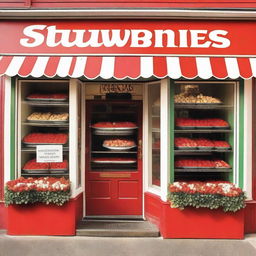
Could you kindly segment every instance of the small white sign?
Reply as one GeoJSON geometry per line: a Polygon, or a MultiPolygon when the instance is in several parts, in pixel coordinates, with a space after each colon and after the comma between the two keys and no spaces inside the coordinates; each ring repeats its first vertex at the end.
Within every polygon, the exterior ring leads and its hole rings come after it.
{"type": "Polygon", "coordinates": [[[63,146],[61,145],[37,145],[36,150],[36,161],[40,163],[47,162],[63,162],[63,146]]]}

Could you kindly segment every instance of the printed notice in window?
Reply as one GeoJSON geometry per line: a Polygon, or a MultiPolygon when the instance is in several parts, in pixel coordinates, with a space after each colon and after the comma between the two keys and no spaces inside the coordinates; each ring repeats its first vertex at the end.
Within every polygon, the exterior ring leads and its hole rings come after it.
{"type": "Polygon", "coordinates": [[[40,163],[47,162],[63,162],[63,146],[61,145],[37,145],[36,150],[36,161],[40,163]]]}

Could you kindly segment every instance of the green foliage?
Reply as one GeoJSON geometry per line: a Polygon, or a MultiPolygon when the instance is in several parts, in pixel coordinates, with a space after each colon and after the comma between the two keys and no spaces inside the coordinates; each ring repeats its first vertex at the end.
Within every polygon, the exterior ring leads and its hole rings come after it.
{"type": "Polygon", "coordinates": [[[222,208],[224,212],[229,212],[227,211],[235,212],[245,207],[245,200],[246,198],[244,193],[242,193],[238,196],[233,196],[231,197],[218,194],[206,194],[196,193],[192,194],[183,192],[171,192],[169,195],[169,199],[171,203],[171,207],[174,208],[184,209],[184,208],[189,206],[191,207],[200,208],[200,207],[212,209],[222,208]]]}
{"type": "Polygon", "coordinates": [[[13,204],[32,204],[38,202],[48,204],[54,204],[60,206],[69,201],[70,197],[70,191],[38,191],[34,190],[28,191],[15,192],[7,189],[6,187],[5,189],[5,202],[6,206],[13,204]]]}

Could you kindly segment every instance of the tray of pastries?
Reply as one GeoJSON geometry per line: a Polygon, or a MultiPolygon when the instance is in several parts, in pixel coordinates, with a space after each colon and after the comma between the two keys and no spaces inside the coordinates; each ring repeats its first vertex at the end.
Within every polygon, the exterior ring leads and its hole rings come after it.
{"type": "Polygon", "coordinates": [[[108,149],[115,150],[128,150],[133,148],[137,146],[133,140],[121,139],[112,139],[110,140],[104,140],[103,144],[103,148],[104,147],[108,149]]]}
{"type": "Polygon", "coordinates": [[[232,167],[229,164],[223,160],[218,159],[214,160],[198,159],[179,159],[175,161],[175,168],[186,168],[190,169],[195,168],[201,169],[216,168],[226,168],[228,169],[232,167]]]}
{"type": "Polygon", "coordinates": [[[27,146],[32,146],[50,144],[55,144],[63,145],[67,143],[68,139],[68,135],[64,133],[30,133],[23,138],[23,144],[25,144],[27,146]]]}
{"type": "Polygon", "coordinates": [[[219,118],[212,118],[200,119],[182,118],[176,118],[175,123],[176,127],[180,129],[210,129],[214,128],[219,129],[226,129],[230,128],[230,126],[228,122],[219,118]]]}
{"type": "Polygon", "coordinates": [[[68,99],[68,94],[64,93],[31,93],[33,94],[29,94],[26,98],[26,100],[33,101],[67,101],[68,99]]]}
{"type": "Polygon", "coordinates": [[[221,150],[230,149],[231,147],[229,143],[225,141],[209,140],[211,139],[203,138],[193,138],[193,139],[185,137],[176,137],[175,140],[175,148],[182,150],[190,149],[191,150],[197,149],[204,150],[217,149],[221,150]]]}
{"type": "Polygon", "coordinates": [[[98,130],[111,131],[116,131],[129,130],[133,130],[138,128],[136,124],[132,122],[128,122],[128,121],[126,122],[98,122],[92,125],[91,127],[98,130]]]}
{"type": "Polygon", "coordinates": [[[218,98],[212,96],[204,95],[200,92],[200,89],[198,85],[182,85],[182,92],[174,96],[174,102],[177,104],[222,104],[222,101],[218,98]]]}
{"type": "Polygon", "coordinates": [[[50,122],[55,123],[64,122],[68,122],[69,114],[67,113],[61,113],[43,112],[34,112],[27,117],[27,121],[32,122],[50,122]]]}
{"type": "Polygon", "coordinates": [[[66,160],[62,161],[64,162],[54,163],[42,163],[36,162],[36,159],[32,159],[25,163],[25,164],[22,169],[25,172],[23,173],[34,174],[42,174],[66,172],[68,171],[68,161],[66,160]]]}

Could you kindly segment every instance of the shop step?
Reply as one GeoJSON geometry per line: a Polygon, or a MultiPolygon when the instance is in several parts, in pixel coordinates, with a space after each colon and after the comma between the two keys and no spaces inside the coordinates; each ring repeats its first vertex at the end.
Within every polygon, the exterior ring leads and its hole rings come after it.
{"type": "Polygon", "coordinates": [[[83,220],[77,225],[76,234],[78,236],[82,236],[105,237],[159,237],[159,231],[157,227],[153,224],[147,221],[140,221],[108,220],[83,220]]]}

